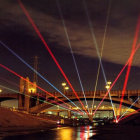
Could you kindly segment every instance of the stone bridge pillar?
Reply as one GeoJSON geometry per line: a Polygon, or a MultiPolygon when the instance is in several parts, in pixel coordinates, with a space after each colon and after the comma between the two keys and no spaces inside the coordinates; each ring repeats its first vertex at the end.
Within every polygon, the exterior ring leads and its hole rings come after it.
{"type": "Polygon", "coordinates": [[[89,109],[89,115],[88,116],[90,121],[92,122],[93,120],[93,113],[92,109],[93,108],[89,109]]]}
{"type": "Polygon", "coordinates": [[[71,114],[72,115],[70,110],[68,110],[67,114],[68,112],[68,118],[71,118],[71,114]]]}
{"type": "Polygon", "coordinates": [[[60,112],[58,110],[57,115],[58,117],[60,112]]]}
{"type": "Polygon", "coordinates": [[[25,81],[22,77],[20,80],[20,85],[19,90],[20,92],[18,100],[18,109],[27,111],[29,112],[30,107],[33,106],[32,104],[38,105],[39,103],[39,96],[36,96],[37,91],[36,84],[34,81],[33,84],[31,84],[29,78],[27,77],[25,81]],[[33,98],[30,98],[31,94],[37,98],[37,101],[33,100],[33,98]]]}
{"type": "Polygon", "coordinates": [[[89,115],[89,119],[92,123],[93,119],[93,115],[91,115],[93,114],[89,115]]]}
{"type": "Polygon", "coordinates": [[[23,110],[24,108],[24,94],[23,96],[25,87],[25,83],[22,77],[20,80],[19,92],[21,93],[18,95],[18,109],[23,110]]]}
{"type": "Polygon", "coordinates": [[[30,97],[29,93],[30,95],[29,90],[29,78],[27,76],[25,83],[25,94],[24,107],[24,111],[25,109],[28,113],[29,112],[30,102],[30,97]]]}

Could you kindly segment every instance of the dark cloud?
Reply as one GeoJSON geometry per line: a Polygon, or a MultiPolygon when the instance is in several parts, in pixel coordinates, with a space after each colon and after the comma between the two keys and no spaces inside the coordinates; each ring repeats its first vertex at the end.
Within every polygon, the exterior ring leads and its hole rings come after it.
{"type": "MultiPolygon", "coordinates": [[[[110,69],[110,73],[115,71],[115,75],[126,62],[130,55],[136,26],[139,13],[140,13],[140,0],[111,0],[111,8],[109,17],[109,21],[107,31],[103,53],[103,63],[107,73],[110,69]]],[[[50,66],[47,70],[51,73],[50,80],[57,83],[57,81],[51,79],[51,76],[56,73],[51,69],[56,69],[56,66],[53,66],[52,61],[49,56],[36,34],[20,7],[17,1],[9,0],[1,0],[0,9],[0,36],[1,40],[7,44],[15,51],[26,60],[31,64],[31,60],[34,55],[39,55],[41,61],[40,64],[42,73],[46,73],[43,65],[50,66]]],[[[98,59],[96,51],[91,34],[83,4],[82,0],[59,0],[63,13],[68,33],[71,43],[73,51],[75,54],[78,65],[80,69],[79,71],[84,75],[82,79],[88,84],[86,80],[90,77],[92,77],[90,81],[96,76],[91,76],[93,71],[94,75],[96,74],[98,63],[98,59]],[[82,62],[86,63],[84,67],[82,62]],[[88,71],[89,75],[85,72],[88,71]]],[[[72,73],[75,73],[74,66],[71,58],[70,51],[64,30],[64,28],[59,14],[57,5],[55,0],[43,0],[39,1],[27,0],[22,0],[25,6],[46,40],[52,50],[64,69],[71,79],[73,82],[73,80],[69,74],[71,74],[70,67],[73,67],[72,73]],[[69,66],[66,66],[66,63],[69,63],[69,66]],[[60,58],[59,56],[63,56],[60,58]]],[[[110,0],[86,0],[87,5],[93,26],[99,49],[101,51],[102,42],[106,20],[108,5],[110,0]]],[[[133,66],[140,66],[140,52],[139,50],[134,58],[133,66]]],[[[0,48],[6,55],[7,51],[3,51],[1,47],[0,48]]],[[[59,80],[62,78],[59,74],[59,80]]],[[[108,73],[107,77],[111,77],[108,73]]],[[[1,61],[4,62],[9,62],[5,61],[1,61]]],[[[93,81],[94,84],[95,79],[93,81]]]]}

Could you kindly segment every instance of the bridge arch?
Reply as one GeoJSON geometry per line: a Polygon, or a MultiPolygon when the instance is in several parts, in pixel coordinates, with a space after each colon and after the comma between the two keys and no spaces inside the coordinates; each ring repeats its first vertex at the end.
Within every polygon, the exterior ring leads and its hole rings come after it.
{"type": "MultiPolygon", "coordinates": [[[[132,102],[128,100],[124,99],[122,103],[122,105],[129,107],[131,106],[133,102],[132,102]]],[[[112,96],[112,99],[113,103],[120,104],[120,98],[113,98],[112,96]]],[[[133,106],[131,107],[136,110],[140,108],[140,104],[137,103],[133,106]]],[[[96,97],[95,99],[96,101],[100,101],[103,99],[100,97],[96,97]]],[[[107,96],[104,100],[104,101],[109,102],[110,102],[110,98],[108,97],[107,96]]],[[[74,98],[70,98],[71,101],[78,101],[78,99],[74,98]]],[[[93,97],[86,97],[87,100],[93,100],[93,97]]],[[[81,101],[82,100],[85,100],[83,97],[79,97],[81,101]]],[[[64,99],[63,101],[65,102],[69,102],[69,101],[64,99]]],[[[59,103],[61,104],[60,101],[59,103]]]]}
{"type": "Polygon", "coordinates": [[[0,102],[4,101],[9,100],[17,99],[18,101],[18,94],[14,94],[13,92],[13,94],[9,93],[2,93],[4,94],[0,94],[0,102]]]}
{"type": "MultiPolygon", "coordinates": [[[[46,103],[41,103],[43,104],[40,104],[37,106],[31,108],[30,110],[31,111],[29,112],[38,113],[49,108],[53,106],[54,105],[50,105],[46,103]]],[[[133,102],[131,102],[128,100],[123,100],[123,103],[121,103],[125,106],[130,107],[132,103],[133,102]]],[[[120,102],[120,98],[118,98],[112,97],[113,104],[114,103],[119,104],[120,102]]],[[[132,108],[132,109],[136,110],[140,108],[140,106],[137,102],[132,108]]],[[[79,100],[75,97],[68,98],[72,101],[77,101],[79,100]]],[[[102,99],[102,97],[96,97],[95,100],[97,101],[101,101],[102,99]]],[[[63,98],[59,98],[65,102],[70,102],[70,101],[62,97],[63,98]]],[[[105,97],[107,98],[103,101],[110,102],[110,98],[109,97],[105,97]]],[[[91,97],[92,96],[89,97],[88,95],[87,100],[93,100],[93,96],[91,97]]],[[[82,97],[84,96],[80,97],[79,96],[80,100],[86,100],[82,97]]],[[[59,104],[62,104],[62,102],[58,102],[59,104]]],[[[57,102],[56,100],[55,101],[57,102]]]]}

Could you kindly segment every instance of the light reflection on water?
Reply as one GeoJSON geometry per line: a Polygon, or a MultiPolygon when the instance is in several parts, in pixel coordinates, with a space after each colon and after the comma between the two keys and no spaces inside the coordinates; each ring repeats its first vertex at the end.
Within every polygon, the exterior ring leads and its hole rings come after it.
{"type": "Polygon", "coordinates": [[[3,140],[88,140],[91,136],[96,135],[96,131],[94,130],[89,130],[93,127],[89,126],[80,126],[78,127],[58,127],[48,131],[41,131],[38,133],[31,134],[27,135],[18,136],[8,137],[3,140]]]}
{"type": "Polygon", "coordinates": [[[82,126],[75,128],[69,127],[65,127],[55,129],[57,130],[56,135],[57,133],[57,140],[88,140],[88,138],[96,134],[95,131],[93,134],[93,130],[89,130],[93,127],[89,126],[82,126]]]}

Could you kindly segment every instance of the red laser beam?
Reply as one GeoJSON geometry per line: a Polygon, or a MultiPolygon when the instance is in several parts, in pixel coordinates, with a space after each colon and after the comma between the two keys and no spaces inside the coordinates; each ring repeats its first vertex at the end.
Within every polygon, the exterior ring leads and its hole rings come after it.
{"type": "MultiPolygon", "coordinates": [[[[120,115],[122,104],[124,96],[126,89],[126,87],[127,85],[130,72],[133,59],[133,56],[135,55],[133,55],[129,63],[128,62],[128,67],[127,72],[125,78],[124,86],[123,87],[121,99],[119,108],[118,117],[120,115]]],[[[140,16],[139,16],[136,28],[136,30],[133,43],[132,48],[131,54],[133,54],[133,53],[135,49],[137,40],[138,40],[138,36],[140,29],[140,16]]]]}
{"type": "Polygon", "coordinates": [[[118,121],[119,122],[126,118],[130,117],[131,115],[135,114],[135,113],[140,111],[140,109],[137,110],[131,113],[126,116],[125,116],[118,121]]]}
{"type": "Polygon", "coordinates": [[[138,44],[136,48],[133,52],[129,58],[127,62],[122,69],[114,81],[109,89],[106,93],[105,95],[99,104],[96,109],[93,113],[93,117],[94,115],[99,108],[102,103],[112,88],[115,84],[118,79],[128,64],[132,58],[133,56],[136,52],[140,46],[140,44],[138,44]]]}
{"type": "MultiPolygon", "coordinates": [[[[26,79],[12,70],[5,66],[1,64],[0,63],[0,67],[2,67],[8,71],[12,73],[20,78],[21,78],[26,81],[32,84],[33,85],[35,84],[31,82],[26,79]]],[[[62,102],[68,106],[69,107],[73,107],[72,106],[66,103],[62,100],[58,98],[52,94],[40,87],[36,85],[36,87],[49,95],[57,99],[61,102],[62,102]]],[[[69,108],[69,109],[70,109],[71,108],[69,108]]],[[[80,111],[80,113],[81,113],[81,112],[80,111]]]]}
{"type": "Polygon", "coordinates": [[[89,114],[85,108],[83,103],[81,101],[78,95],[74,89],[72,85],[68,79],[66,75],[59,64],[54,55],[47,44],[44,38],[35,24],[33,20],[26,9],[25,8],[22,2],[20,1],[22,0],[17,0],[21,8],[29,21],[37,34],[41,40],[47,50],[51,56],[55,63],[59,69],[61,73],[64,77],[67,82],[71,88],[73,92],[79,101],[82,106],[82,107],[85,111],[87,114],[88,116],[89,114]]]}

